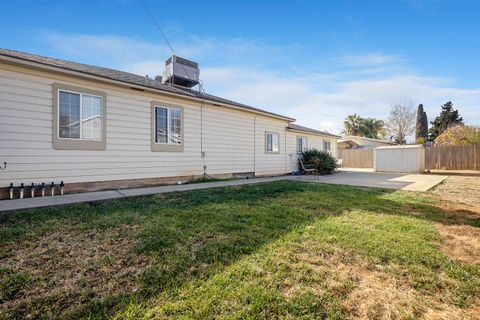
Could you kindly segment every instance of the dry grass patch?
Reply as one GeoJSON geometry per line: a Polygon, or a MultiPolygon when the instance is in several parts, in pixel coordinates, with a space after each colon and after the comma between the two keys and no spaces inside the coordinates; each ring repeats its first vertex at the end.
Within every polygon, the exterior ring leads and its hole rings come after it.
{"type": "Polygon", "coordinates": [[[457,206],[453,207],[460,210],[464,209],[470,211],[478,213],[478,217],[480,217],[480,176],[449,176],[446,180],[430,192],[436,196],[442,201],[447,200],[452,202],[457,206]]]}
{"type": "MultiPolygon", "coordinates": [[[[167,319],[374,319],[401,318],[466,318],[480,315],[478,308],[480,293],[480,265],[452,259],[439,249],[439,244],[451,246],[436,226],[441,222],[450,234],[468,236],[464,224],[470,225],[468,237],[476,238],[479,219],[463,216],[441,209],[444,200],[428,194],[286,181],[258,185],[141,197],[62,207],[40,209],[0,216],[0,287],[0,319],[51,318],[103,319],[107,318],[128,319],[150,318],[167,319]]],[[[461,239],[467,247],[474,240],[461,239]]]]}
{"type": "Polygon", "coordinates": [[[28,290],[19,290],[18,294],[12,296],[2,305],[2,309],[9,310],[21,309],[26,306],[41,304],[45,301],[52,301],[49,310],[43,308],[37,309],[37,313],[28,314],[27,317],[47,316],[52,309],[58,312],[67,314],[92,297],[100,297],[121,292],[131,292],[139,289],[135,278],[149,265],[149,260],[145,255],[132,254],[132,250],[136,245],[135,237],[130,236],[137,230],[135,226],[124,225],[122,227],[104,230],[91,229],[82,231],[73,229],[67,229],[42,235],[35,239],[16,243],[8,243],[5,247],[11,255],[2,259],[2,268],[13,274],[20,272],[29,276],[31,281],[27,284],[28,290]]]}
{"type": "Polygon", "coordinates": [[[469,308],[463,309],[456,307],[447,305],[437,306],[426,311],[422,318],[426,320],[440,320],[438,319],[447,320],[478,320],[480,313],[480,304],[478,303],[473,306],[469,308]]]}
{"type": "Polygon", "coordinates": [[[478,228],[467,225],[449,225],[437,224],[436,227],[442,238],[440,249],[447,255],[453,259],[467,263],[480,263],[480,229],[478,228]]]}
{"type": "Polygon", "coordinates": [[[372,270],[365,266],[358,265],[356,266],[351,266],[348,271],[351,276],[355,277],[356,281],[355,289],[351,293],[345,303],[348,308],[353,319],[387,319],[416,318],[421,314],[423,307],[419,302],[419,294],[412,287],[405,278],[399,278],[383,271],[381,266],[377,266],[378,270],[372,270]]]}
{"type": "MultiPolygon", "coordinates": [[[[302,264],[307,266],[314,272],[324,274],[324,285],[339,296],[343,296],[342,308],[347,311],[350,319],[388,319],[415,318],[420,314],[419,297],[419,293],[413,289],[408,279],[394,276],[386,266],[372,264],[351,252],[344,251],[337,247],[332,254],[315,254],[310,250],[297,254],[296,259],[302,264]]],[[[293,296],[299,289],[290,288],[287,297],[293,296]]]]}

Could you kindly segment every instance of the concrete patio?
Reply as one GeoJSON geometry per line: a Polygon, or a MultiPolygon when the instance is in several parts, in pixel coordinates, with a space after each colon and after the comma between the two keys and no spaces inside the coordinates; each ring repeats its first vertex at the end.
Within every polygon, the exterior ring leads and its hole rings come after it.
{"type": "Polygon", "coordinates": [[[442,182],[447,177],[442,175],[410,174],[396,174],[378,173],[368,169],[341,169],[333,174],[321,176],[317,179],[312,176],[285,176],[261,178],[236,180],[178,185],[172,185],[153,187],[90,192],[73,194],[67,194],[63,196],[51,196],[0,201],[0,212],[43,207],[104,200],[136,196],[187,191],[220,187],[243,185],[286,180],[345,185],[413,191],[427,191],[442,182]]]}
{"type": "Polygon", "coordinates": [[[373,169],[349,169],[342,169],[331,175],[320,176],[318,180],[315,180],[314,177],[306,176],[300,178],[304,181],[314,181],[324,183],[356,186],[391,189],[400,190],[425,192],[436,186],[448,177],[444,175],[412,174],[388,173],[384,173],[374,172],[373,169]]]}

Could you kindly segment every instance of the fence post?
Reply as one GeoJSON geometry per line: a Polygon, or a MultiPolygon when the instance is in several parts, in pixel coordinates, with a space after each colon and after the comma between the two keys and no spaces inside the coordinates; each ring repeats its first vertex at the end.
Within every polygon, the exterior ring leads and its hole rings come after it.
{"type": "Polygon", "coordinates": [[[474,150],[473,148],[474,154],[474,166],[475,170],[480,170],[479,165],[480,167],[480,164],[477,158],[478,157],[477,152],[477,145],[474,145],[474,150]]]}

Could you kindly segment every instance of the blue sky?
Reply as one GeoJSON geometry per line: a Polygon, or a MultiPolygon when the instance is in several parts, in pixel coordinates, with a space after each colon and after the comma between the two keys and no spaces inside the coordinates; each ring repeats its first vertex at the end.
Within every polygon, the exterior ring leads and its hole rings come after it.
{"type": "MultiPolygon", "coordinates": [[[[144,0],[180,56],[199,61],[204,85],[207,92],[294,117],[302,124],[339,133],[343,118],[350,113],[385,119],[392,105],[403,103],[424,104],[430,120],[438,113],[442,103],[452,100],[468,123],[480,125],[480,43],[478,39],[480,32],[480,1],[469,0],[326,1],[164,1],[144,0]]],[[[162,73],[164,62],[170,53],[138,0],[56,1],[18,1],[3,2],[0,14],[0,47],[29,52],[154,76],[162,73]]]]}

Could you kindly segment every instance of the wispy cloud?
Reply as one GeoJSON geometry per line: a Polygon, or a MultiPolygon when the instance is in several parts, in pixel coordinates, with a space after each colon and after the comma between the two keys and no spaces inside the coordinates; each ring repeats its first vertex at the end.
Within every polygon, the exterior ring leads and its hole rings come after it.
{"type": "Polygon", "coordinates": [[[205,70],[207,82],[217,93],[258,106],[267,106],[271,109],[296,118],[300,123],[313,127],[331,131],[337,133],[341,131],[342,120],[349,114],[358,113],[364,116],[385,119],[393,105],[407,101],[425,104],[427,113],[432,117],[439,112],[441,104],[449,100],[455,101],[465,119],[469,122],[480,123],[480,117],[476,109],[477,102],[480,98],[480,89],[469,90],[454,87],[451,79],[405,74],[392,75],[378,79],[365,78],[352,81],[347,74],[342,78],[336,78],[335,85],[326,90],[321,81],[312,81],[311,77],[306,76],[284,77],[280,78],[268,73],[253,70],[233,68],[222,68],[214,70],[205,70]]]}
{"type": "MultiPolygon", "coordinates": [[[[468,89],[456,87],[454,79],[443,77],[424,75],[410,68],[406,59],[399,55],[374,52],[360,55],[347,54],[340,60],[332,59],[332,66],[327,70],[315,70],[308,62],[288,61],[292,48],[271,46],[257,39],[220,39],[192,36],[179,43],[175,43],[177,54],[200,61],[201,75],[207,92],[296,118],[300,124],[337,133],[341,131],[342,120],[349,114],[356,113],[370,117],[387,118],[391,106],[404,101],[423,103],[430,118],[438,114],[440,105],[449,100],[453,100],[467,122],[479,124],[478,102],[480,98],[480,88],[468,89]]],[[[54,31],[42,34],[41,41],[64,58],[121,69],[143,75],[147,74],[153,76],[163,71],[165,58],[171,54],[164,45],[115,35],[62,34],[54,31]]]]}
{"type": "MultiPolygon", "coordinates": [[[[163,63],[172,53],[168,47],[160,41],[154,42],[116,35],[69,34],[60,32],[43,30],[36,35],[36,40],[46,45],[58,53],[71,59],[81,60],[90,63],[97,63],[103,66],[118,67],[139,74],[149,74],[158,70],[159,65],[163,71],[163,63]]],[[[185,57],[202,62],[227,64],[250,59],[250,65],[258,64],[259,60],[252,58],[268,51],[269,55],[268,59],[270,63],[283,56],[288,48],[279,48],[265,44],[259,40],[235,38],[231,39],[220,39],[190,35],[182,37],[183,41],[173,42],[176,54],[185,57]]]]}
{"type": "Polygon", "coordinates": [[[381,53],[367,53],[369,54],[353,55],[351,54],[344,56],[342,60],[345,64],[355,66],[381,65],[403,62],[403,58],[399,55],[389,55],[381,53]]]}

